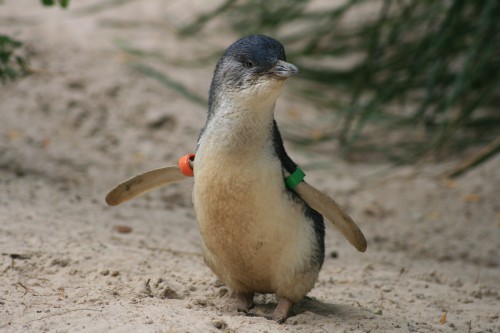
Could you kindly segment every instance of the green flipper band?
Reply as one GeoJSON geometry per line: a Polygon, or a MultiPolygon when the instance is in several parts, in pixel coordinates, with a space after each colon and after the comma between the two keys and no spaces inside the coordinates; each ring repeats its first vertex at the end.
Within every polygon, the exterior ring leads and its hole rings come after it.
{"type": "Polygon", "coordinates": [[[292,190],[304,179],[305,175],[305,174],[297,165],[297,167],[293,173],[289,176],[285,178],[285,183],[288,188],[292,190]]]}

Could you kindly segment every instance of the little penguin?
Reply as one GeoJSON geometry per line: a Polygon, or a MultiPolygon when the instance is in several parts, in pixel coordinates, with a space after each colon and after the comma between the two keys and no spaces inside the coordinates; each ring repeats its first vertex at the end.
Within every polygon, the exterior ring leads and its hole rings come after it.
{"type": "Polygon", "coordinates": [[[313,288],[324,260],[324,247],[325,227],[322,215],[313,209],[293,191],[287,188],[284,180],[285,174],[292,174],[298,167],[287,154],[274,115],[275,104],[282,91],[285,80],[297,74],[299,68],[287,62],[283,45],[273,38],[262,35],[251,35],[238,40],[227,49],[216,66],[210,88],[207,120],[199,136],[194,164],[194,179],[193,200],[202,241],[205,262],[218,278],[232,290],[238,301],[238,310],[247,311],[252,308],[254,293],[274,293],[279,301],[270,318],[280,322],[285,321],[293,304],[299,301],[313,288]]]}

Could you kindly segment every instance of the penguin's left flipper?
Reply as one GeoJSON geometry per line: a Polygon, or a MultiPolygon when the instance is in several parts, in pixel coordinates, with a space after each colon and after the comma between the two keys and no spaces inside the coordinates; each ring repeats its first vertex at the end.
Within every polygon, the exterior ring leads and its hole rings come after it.
{"type": "MultiPolygon", "coordinates": [[[[348,241],[360,252],[365,252],[367,247],[367,242],[362,232],[349,215],[330,197],[304,181],[301,181],[293,190],[305,201],[307,205],[321,214],[336,226],[348,241]]],[[[297,165],[288,155],[285,149],[276,121],[273,121],[273,141],[276,154],[280,160],[282,165],[283,174],[285,178],[287,177],[297,169],[297,165]]]]}
{"type": "MultiPolygon", "coordinates": [[[[329,220],[333,224],[334,224],[349,242],[360,252],[365,252],[367,248],[367,242],[364,235],[356,224],[348,214],[330,197],[304,181],[302,181],[295,187],[294,191],[312,208],[317,211],[329,220]]],[[[289,173],[285,171],[285,175],[288,177],[289,173]]]]}
{"type": "Polygon", "coordinates": [[[136,176],[118,185],[108,193],[105,199],[107,204],[111,206],[115,206],[156,188],[188,178],[180,170],[178,165],[171,166],[157,169],[136,176]]]}

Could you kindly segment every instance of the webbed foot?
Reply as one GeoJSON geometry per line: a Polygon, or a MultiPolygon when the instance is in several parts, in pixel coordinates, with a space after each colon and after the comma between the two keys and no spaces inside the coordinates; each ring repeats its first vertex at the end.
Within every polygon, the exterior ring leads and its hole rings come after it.
{"type": "Polygon", "coordinates": [[[291,301],[286,298],[280,298],[276,307],[272,311],[264,306],[257,306],[248,311],[246,315],[253,316],[264,317],[264,318],[275,321],[279,323],[284,323],[288,316],[290,311],[293,304],[291,301]]]}
{"type": "Polygon", "coordinates": [[[284,323],[288,316],[293,304],[293,302],[286,298],[283,297],[279,299],[278,304],[274,310],[272,314],[272,319],[279,323],[284,323]]]}

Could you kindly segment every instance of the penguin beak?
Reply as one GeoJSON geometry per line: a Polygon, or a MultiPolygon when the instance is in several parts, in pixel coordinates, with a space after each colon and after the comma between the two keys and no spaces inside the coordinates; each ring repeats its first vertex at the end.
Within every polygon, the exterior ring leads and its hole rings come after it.
{"type": "Polygon", "coordinates": [[[280,60],[279,60],[274,67],[270,70],[271,74],[272,74],[280,78],[286,79],[299,73],[299,69],[294,65],[290,63],[280,60]]]}

